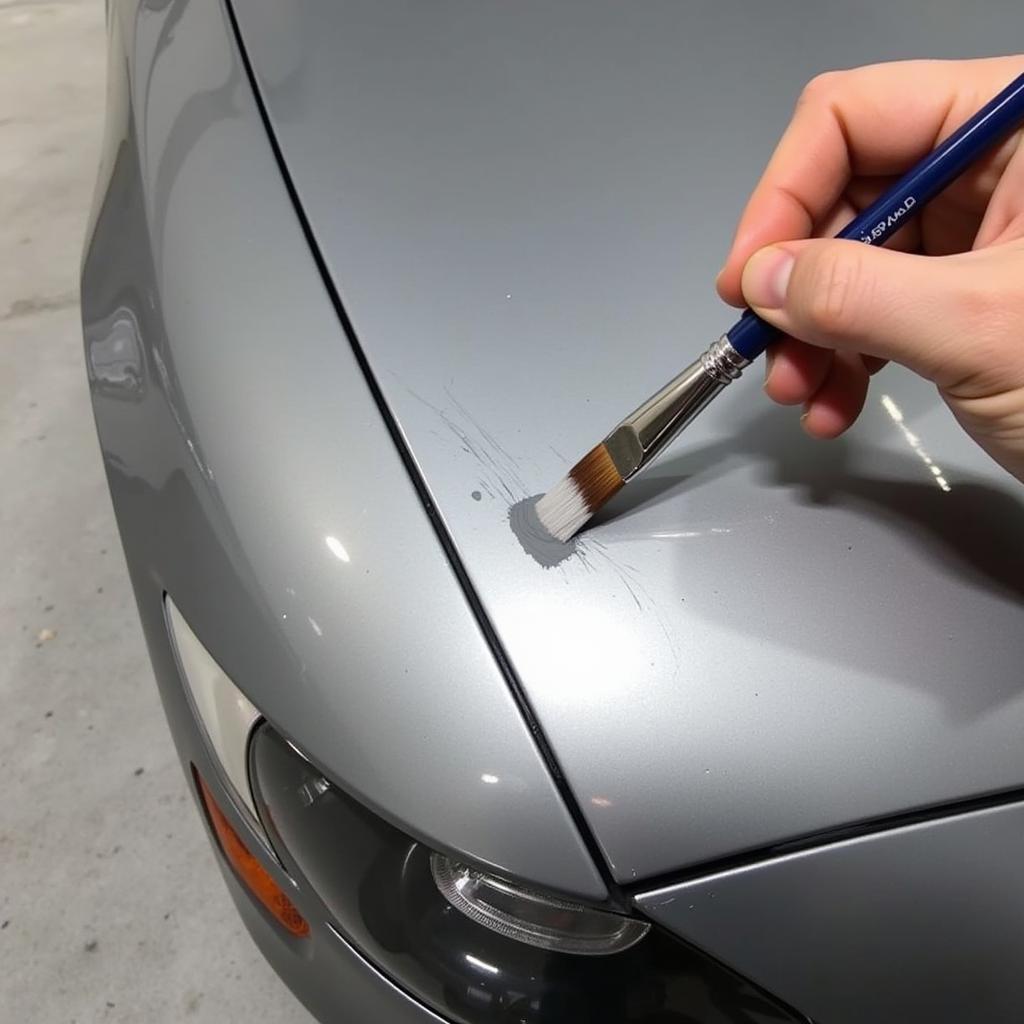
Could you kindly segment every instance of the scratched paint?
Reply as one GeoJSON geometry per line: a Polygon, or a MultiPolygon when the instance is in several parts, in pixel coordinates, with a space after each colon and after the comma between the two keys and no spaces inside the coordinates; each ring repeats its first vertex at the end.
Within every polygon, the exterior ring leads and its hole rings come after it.
{"type": "MultiPolygon", "coordinates": [[[[472,500],[481,500],[484,494],[512,504],[524,498],[529,492],[521,474],[520,464],[446,387],[445,392],[451,406],[444,410],[407,387],[410,395],[435,413],[459,449],[474,460],[478,476],[480,498],[476,496],[478,492],[471,492],[472,500]]],[[[444,436],[435,432],[438,437],[444,436]]]]}
{"type": "MultiPolygon", "coordinates": [[[[436,415],[443,430],[433,432],[438,438],[445,438],[473,462],[478,489],[470,492],[472,501],[481,501],[485,495],[507,508],[507,521],[516,540],[532,562],[546,571],[555,570],[568,584],[581,573],[590,574],[611,573],[618,582],[613,591],[621,594],[634,613],[656,622],[667,643],[676,671],[680,663],[673,633],[658,606],[649,593],[638,570],[615,557],[613,551],[592,531],[586,531],[564,544],[552,538],[539,522],[534,508],[540,494],[530,494],[524,476],[534,477],[541,468],[528,456],[512,454],[454,394],[450,388],[444,388],[448,407],[442,408],[406,387],[409,394],[436,415]]],[[[562,462],[567,462],[563,454],[548,446],[552,453],[562,462]]]]}

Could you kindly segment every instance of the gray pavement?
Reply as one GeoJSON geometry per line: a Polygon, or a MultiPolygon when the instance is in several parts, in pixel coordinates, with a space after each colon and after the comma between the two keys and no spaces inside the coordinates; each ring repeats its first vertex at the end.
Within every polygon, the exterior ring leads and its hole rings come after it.
{"type": "Polygon", "coordinates": [[[0,776],[4,781],[0,824],[0,1020],[38,1024],[106,1022],[267,1022],[309,1024],[311,1019],[264,962],[238,920],[185,787],[151,677],[108,498],[88,402],[77,308],[78,266],[97,162],[105,93],[103,0],[0,0],[0,655],[0,776]]]}

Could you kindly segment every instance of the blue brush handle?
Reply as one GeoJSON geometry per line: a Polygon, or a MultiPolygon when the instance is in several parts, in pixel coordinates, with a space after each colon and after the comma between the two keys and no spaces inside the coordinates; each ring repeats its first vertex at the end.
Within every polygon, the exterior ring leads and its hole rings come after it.
{"type": "MultiPolygon", "coordinates": [[[[1024,74],[1022,74],[839,233],[838,238],[855,240],[879,246],[989,150],[1024,122],[1024,74]]],[[[726,335],[736,352],[752,361],[781,336],[781,332],[748,309],[726,335]]]]}

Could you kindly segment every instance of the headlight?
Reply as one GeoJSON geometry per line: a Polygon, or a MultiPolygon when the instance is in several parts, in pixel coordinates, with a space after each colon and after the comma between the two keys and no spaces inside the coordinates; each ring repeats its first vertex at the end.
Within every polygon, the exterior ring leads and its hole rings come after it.
{"type": "Polygon", "coordinates": [[[334,929],[396,983],[445,1016],[462,1024],[609,1024],[760,1023],[800,1020],[748,982],[643,920],[577,904],[451,860],[400,831],[331,783],[269,725],[263,724],[252,738],[250,764],[257,810],[280,860],[301,888],[318,895],[334,929]]]}
{"type": "Polygon", "coordinates": [[[532,946],[556,952],[584,955],[606,955],[625,950],[641,939],[650,929],[650,924],[635,919],[592,909],[523,887],[456,862],[435,852],[430,859],[432,875],[440,893],[453,906],[472,920],[500,934],[532,946]]]}

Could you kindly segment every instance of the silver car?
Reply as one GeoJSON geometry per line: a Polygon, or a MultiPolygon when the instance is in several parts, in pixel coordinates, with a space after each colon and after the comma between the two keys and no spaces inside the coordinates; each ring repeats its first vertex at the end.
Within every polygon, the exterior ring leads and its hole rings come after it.
{"type": "Polygon", "coordinates": [[[612,424],[732,321],[711,286],[735,219],[803,83],[821,69],[918,54],[961,55],[1020,48],[1024,16],[1019,0],[838,4],[590,0],[109,0],[109,107],[103,160],[82,275],[84,334],[97,428],[142,622],[171,730],[238,910],[269,961],[322,1022],[697,1022],[1019,1022],[1024,1002],[1024,538],[1020,489],[972,447],[928,386],[891,367],[876,378],[867,410],[849,437],[828,446],[806,439],[786,411],[768,407],[750,373],[644,478],[623,492],[574,544],[553,547],[521,527],[520,504],[551,486],[612,424]]]}

